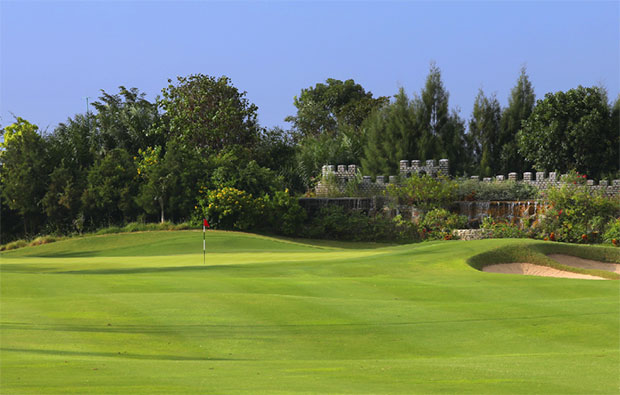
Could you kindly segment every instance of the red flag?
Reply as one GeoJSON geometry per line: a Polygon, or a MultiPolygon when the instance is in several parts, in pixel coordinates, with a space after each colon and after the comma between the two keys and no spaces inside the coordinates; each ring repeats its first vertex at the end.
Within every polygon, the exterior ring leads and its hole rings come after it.
{"type": "Polygon", "coordinates": [[[203,226],[205,226],[207,228],[211,227],[210,226],[206,219],[203,219],[203,226]]]}

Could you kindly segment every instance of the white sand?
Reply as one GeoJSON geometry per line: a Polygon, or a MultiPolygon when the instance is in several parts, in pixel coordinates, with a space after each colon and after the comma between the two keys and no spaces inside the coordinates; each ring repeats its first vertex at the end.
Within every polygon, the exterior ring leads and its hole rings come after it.
{"type": "Polygon", "coordinates": [[[603,280],[605,279],[601,277],[564,271],[563,271],[549,267],[531,264],[529,263],[510,263],[506,264],[500,264],[485,266],[482,270],[485,272],[528,275],[563,278],[582,279],[603,280]]]}
{"type": "Polygon", "coordinates": [[[609,271],[614,272],[620,274],[620,264],[614,263],[609,263],[592,260],[585,259],[567,255],[557,254],[550,254],[548,256],[563,265],[579,268],[588,269],[592,269],[609,271]]]}

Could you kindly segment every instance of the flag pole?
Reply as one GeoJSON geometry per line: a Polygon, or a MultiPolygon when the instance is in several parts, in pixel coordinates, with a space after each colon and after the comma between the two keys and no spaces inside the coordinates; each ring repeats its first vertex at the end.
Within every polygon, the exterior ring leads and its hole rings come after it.
{"type": "Polygon", "coordinates": [[[203,264],[206,264],[206,235],[205,237],[206,231],[205,227],[206,228],[205,224],[206,220],[204,221],[203,222],[203,264]]]}

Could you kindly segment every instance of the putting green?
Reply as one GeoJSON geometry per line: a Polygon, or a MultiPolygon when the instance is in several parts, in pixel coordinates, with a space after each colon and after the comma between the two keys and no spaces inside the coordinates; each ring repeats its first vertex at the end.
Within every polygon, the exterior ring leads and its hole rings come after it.
{"type": "Polygon", "coordinates": [[[528,277],[480,272],[465,263],[469,257],[496,247],[532,245],[538,242],[517,240],[451,241],[399,246],[285,240],[232,232],[207,232],[207,265],[202,264],[202,232],[181,231],[139,233],[85,237],[0,254],[0,393],[372,393],[617,393],[619,388],[620,282],[528,277]]]}

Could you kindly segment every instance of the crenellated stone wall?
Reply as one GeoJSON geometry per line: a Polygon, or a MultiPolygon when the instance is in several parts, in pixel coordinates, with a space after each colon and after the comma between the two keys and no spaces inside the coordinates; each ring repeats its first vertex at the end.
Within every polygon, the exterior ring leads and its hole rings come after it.
{"type": "Polygon", "coordinates": [[[435,176],[441,173],[448,176],[449,168],[449,159],[440,159],[438,166],[435,160],[427,160],[424,165],[421,160],[413,160],[410,162],[407,160],[401,160],[399,168],[401,176],[409,176],[413,173],[418,174],[426,174],[430,175],[435,176]]]}
{"type": "MultiPolygon", "coordinates": [[[[543,190],[555,185],[563,184],[566,175],[560,175],[555,172],[546,173],[542,172],[524,172],[521,177],[516,172],[511,172],[507,176],[501,175],[483,178],[481,182],[501,182],[505,180],[527,183],[543,190]]],[[[338,187],[343,190],[348,182],[358,177],[359,168],[355,165],[327,165],[322,167],[322,179],[318,184],[315,190],[317,196],[326,196],[329,192],[325,180],[330,177],[335,177],[338,187]]],[[[433,160],[422,161],[418,160],[401,160],[399,164],[400,177],[410,177],[413,174],[427,174],[433,176],[441,174],[449,175],[449,159],[440,159],[438,164],[433,160]]],[[[377,176],[374,180],[369,176],[362,176],[359,189],[368,194],[380,194],[388,183],[397,183],[399,176],[377,176]]],[[[620,196],[620,180],[613,180],[610,185],[607,180],[601,180],[598,184],[595,180],[589,179],[585,183],[593,190],[599,190],[608,196],[620,196]]],[[[479,176],[471,176],[472,179],[481,181],[479,176]]]]}
{"type": "MultiPolygon", "coordinates": [[[[545,172],[535,172],[537,173],[527,172],[523,173],[521,178],[516,172],[509,173],[507,178],[503,175],[498,175],[494,177],[486,177],[482,179],[482,182],[500,182],[506,180],[526,183],[534,186],[542,190],[546,189],[552,186],[559,186],[566,183],[566,174],[560,175],[555,172],[549,172],[547,177],[545,172]]],[[[611,184],[606,180],[601,180],[597,183],[594,179],[586,179],[586,185],[592,190],[601,191],[608,196],[620,196],[620,180],[613,180],[611,184]]],[[[476,176],[471,176],[471,179],[480,180],[480,177],[476,176]]]]}

